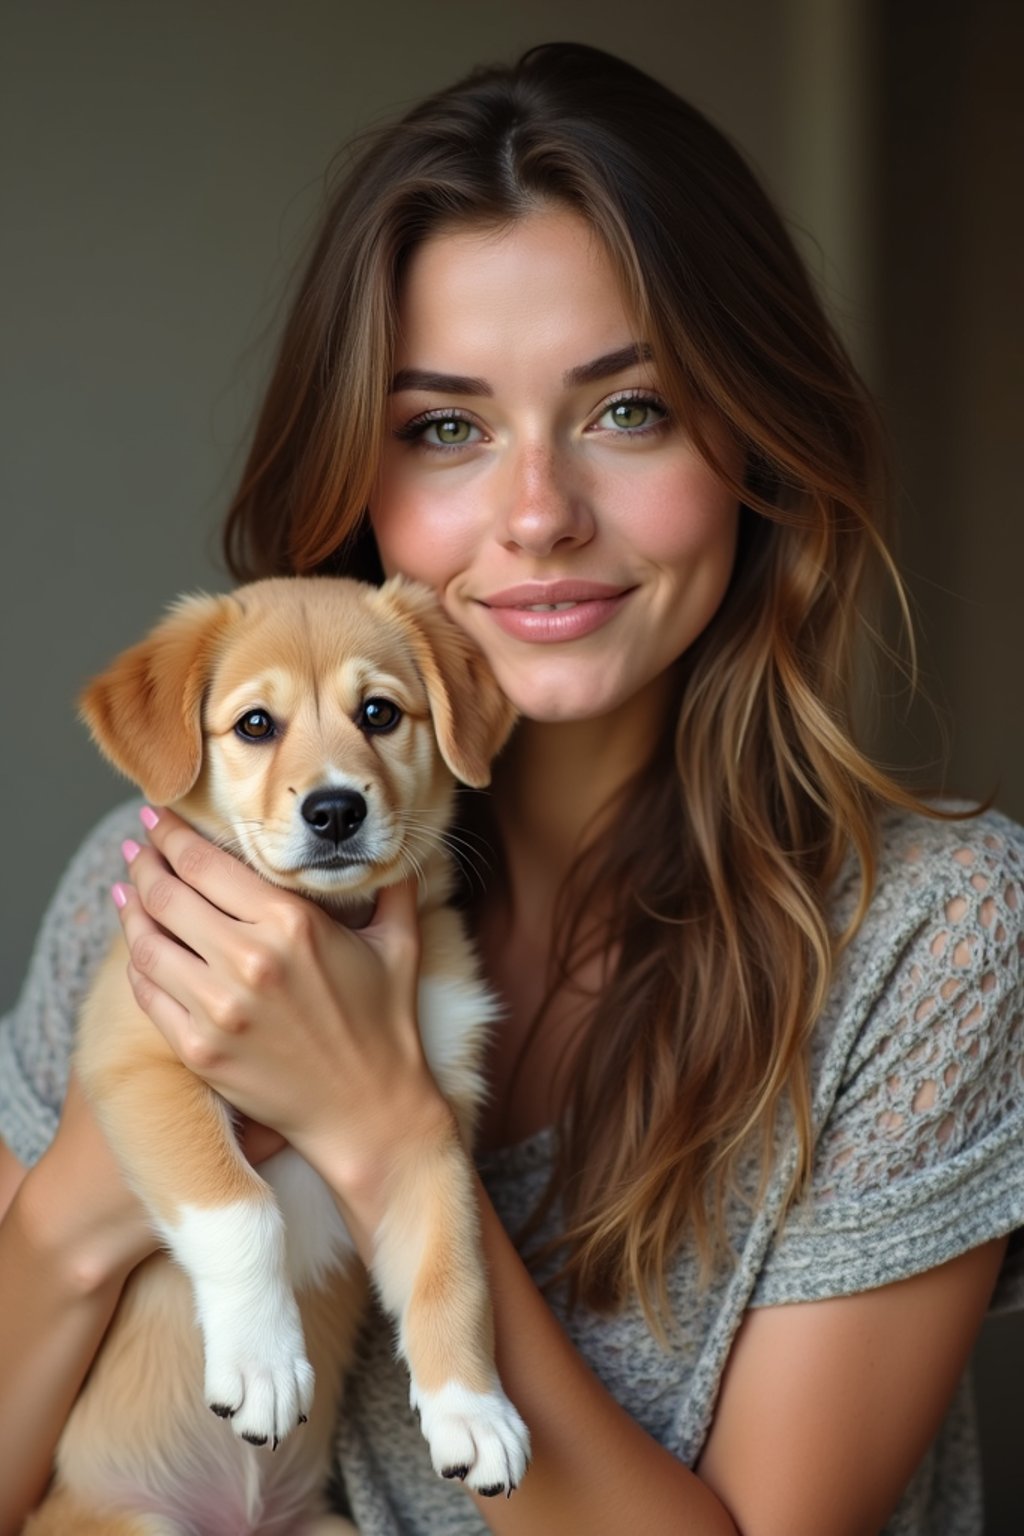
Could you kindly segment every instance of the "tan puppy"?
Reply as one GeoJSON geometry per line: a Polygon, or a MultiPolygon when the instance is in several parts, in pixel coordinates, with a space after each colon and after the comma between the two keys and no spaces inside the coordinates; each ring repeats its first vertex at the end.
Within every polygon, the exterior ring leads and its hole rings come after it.
{"type": "MultiPolygon", "coordinates": [[[[24,1530],[32,1535],[176,1536],[339,1532],[352,1526],[325,1513],[322,1493],[341,1382],[365,1296],[365,1283],[331,1193],[298,1154],[286,1149],[255,1171],[239,1152],[228,1106],[177,1060],[135,1003],[125,976],[126,950],[118,938],[92,992],[80,1025],[76,1067],[124,1169],[174,1261],[160,1252],[136,1271],[60,1441],[54,1490],[24,1530]]],[[[457,917],[447,905],[452,878],[443,843],[457,779],[481,787],[513,715],[483,663],[427,590],[397,578],[379,589],[340,579],[286,578],[255,583],[227,596],[184,599],[145,641],[120,657],[82,696],[83,713],[104,753],[156,803],[172,805],[203,833],[234,849],[271,882],[306,893],[339,912],[366,908],[379,888],[417,874],[423,953],[418,1017],[428,1060],[467,1137],[480,1099],[483,1034],[495,1011],[457,917]]],[[[448,1144],[425,1151],[394,1196],[377,1237],[373,1279],[392,1316],[435,1469],[485,1493],[512,1489],[526,1470],[528,1433],[498,1382],[468,1156],[455,1133],[448,1144]]]]}

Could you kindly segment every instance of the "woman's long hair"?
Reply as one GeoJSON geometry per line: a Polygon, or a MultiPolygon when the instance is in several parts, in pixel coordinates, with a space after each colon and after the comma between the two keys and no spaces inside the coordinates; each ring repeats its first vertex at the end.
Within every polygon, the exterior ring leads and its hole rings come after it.
{"type": "Polygon", "coordinates": [[[724,1206],[754,1148],[765,1178],[784,1134],[796,1137],[795,1192],[806,1182],[813,1147],[805,1048],[828,993],[835,957],[862,915],[872,890],[874,825],[879,805],[919,803],[871,764],[854,743],[851,720],[852,665],[866,635],[863,601],[868,573],[886,570],[903,598],[885,543],[879,433],[873,410],[776,212],[739,154],[701,114],[632,66],[586,46],[554,43],[531,50],[516,66],[480,70],[361,145],[332,204],[295,300],[226,532],[229,564],[241,578],[294,571],[379,575],[366,515],[383,441],[402,271],[411,251],[432,233],[462,225],[503,224],[551,202],[578,212],[604,241],[668,398],[719,472],[707,423],[723,423],[746,451],[739,548],[732,583],[715,618],[679,664],[678,709],[649,765],[581,856],[563,892],[550,985],[575,972],[588,945],[618,955],[570,1074],[551,1192],[560,1202],[562,1272],[573,1296],[594,1307],[613,1307],[635,1293],[653,1320],[660,1316],[667,1262],[687,1233],[709,1267],[720,1250],[724,1206]],[[847,934],[829,924],[829,894],[846,859],[859,863],[860,905],[847,934]],[[587,922],[599,896],[611,922],[597,936],[587,922]]]}

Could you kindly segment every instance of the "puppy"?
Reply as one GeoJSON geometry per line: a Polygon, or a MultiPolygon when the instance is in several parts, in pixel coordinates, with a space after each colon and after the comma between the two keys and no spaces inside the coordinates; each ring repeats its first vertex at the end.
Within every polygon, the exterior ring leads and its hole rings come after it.
{"type": "MultiPolygon", "coordinates": [[[[228,1536],[352,1531],[322,1501],[332,1430],[367,1285],[333,1198],[318,1176],[289,1148],[255,1170],[239,1151],[230,1108],[173,1055],[135,1003],[125,976],[127,953],[119,937],[99,976],[80,1021],[75,1066],[120,1162],[166,1248],[136,1270],[60,1441],[53,1491],[25,1527],[26,1536],[228,1536]]],[[[304,893],[339,916],[367,913],[378,889],[416,874],[423,949],[418,1018],[427,1058],[468,1140],[481,1094],[481,1052],[495,1007],[449,899],[452,876],[443,845],[457,780],[480,787],[513,722],[512,711],[480,659],[428,590],[397,578],[378,589],[347,580],[287,577],[254,583],[226,596],[185,598],[146,640],[123,655],[83,692],[82,712],[104,754],[157,804],[171,805],[207,836],[239,853],[270,882],[304,893]]],[[[513,1489],[526,1469],[528,1432],[498,1383],[469,1159],[454,1132],[448,1145],[425,1149],[392,1192],[376,1243],[372,1280],[392,1317],[434,1468],[484,1494],[513,1489]]]]}

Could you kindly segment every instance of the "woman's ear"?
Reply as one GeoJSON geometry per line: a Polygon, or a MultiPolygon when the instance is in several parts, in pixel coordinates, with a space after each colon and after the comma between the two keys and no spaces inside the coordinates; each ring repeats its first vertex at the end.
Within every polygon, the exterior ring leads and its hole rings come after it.
{"type": "Polygon", "coordinates": [[[199,595],[181,599],[146,639],[119,655],[109,667],[86,686],[79,697],[79,711],[101,751],[116,768],[141,787],[146,798],[159,805],[169,805],[187,793],[199,775],[203,755],[202,720],[203,697],[224,632],[239,610],[230,597],[199,595]]]}
{"type": "Polygon", "coordinates": [[[448,617],[435,594],[428,587],[395,576],[380,589],[379,596],[386,608],[399,618],[409,637],[417,667],[426,685],[434,727],[442,757],[458,780],[476,789],[489,784],[491,764],[510,734],[517,715],[514,708],[498,686],[485,659],[461,629],[448,617]]]}

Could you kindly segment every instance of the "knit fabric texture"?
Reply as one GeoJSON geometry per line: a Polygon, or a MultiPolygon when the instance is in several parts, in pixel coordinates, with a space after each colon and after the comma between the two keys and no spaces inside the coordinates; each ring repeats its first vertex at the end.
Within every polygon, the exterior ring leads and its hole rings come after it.
{"type": "MultiPolygon", "coordinates": [[[[694,1464],[707,1435],[730,1346],[747,1309],[860,1292],[921,1273],[997,1236],[1012,1234],[992,1307],[1024,1306],[1024,1005],[1024,831],[996,812],[950,824],[902,814],[889,814],[881,826],[877,885],[866,919],[842,956],[811,1049],[816,1154],[810,1192],[783,1217],[793,1154],[783,1146],[768,1187],[759,1200],[756,1163],[745,1165],[726,1218],[734,1261],[702,1289],[694,1256],[684,1244],[668,1277],[673,1326],[667,1348],[653,1337],[635,1300],[612,1318],[566,1308],[557,1291],[548,1298],[574,1344],[610,1392],[649,1433],[687,1464],[694,1464]]],[[[0,1134],[24,1164],[36,1161],[54,1133],[66,1080],[74,1017],[116,924],[108,886],[124,874],[119,842],[137,830],[136,803],[108,815],[73,860],[46,915],[20,1000],[0,1024],[0,1134]]],[[[338,1434],[338,1469],[363,1536],[427,1533],[484,1536],[486,1527],[462,1489],[433,1475],[386,1318],[373,1311],[363,1331],[338,1434]]],[[[884,1530],[886,1536],[980,1536],[983,1526],[979,1461],[969,1381],[965,1378],[938,1434],[884,1530]]],[[[485,1158],[480,1171],[499,1216],[513,1235],[522,1227],[547,1183],[555,1137],[549,1130],[485,1158]]],[[[857,884],[852,868],[833,894],[831,913],[838,929],[856,906],[857,884]]],[[[539,1236],[556,1235],[560,1213],[555,1206],[539,1236]]]]}

